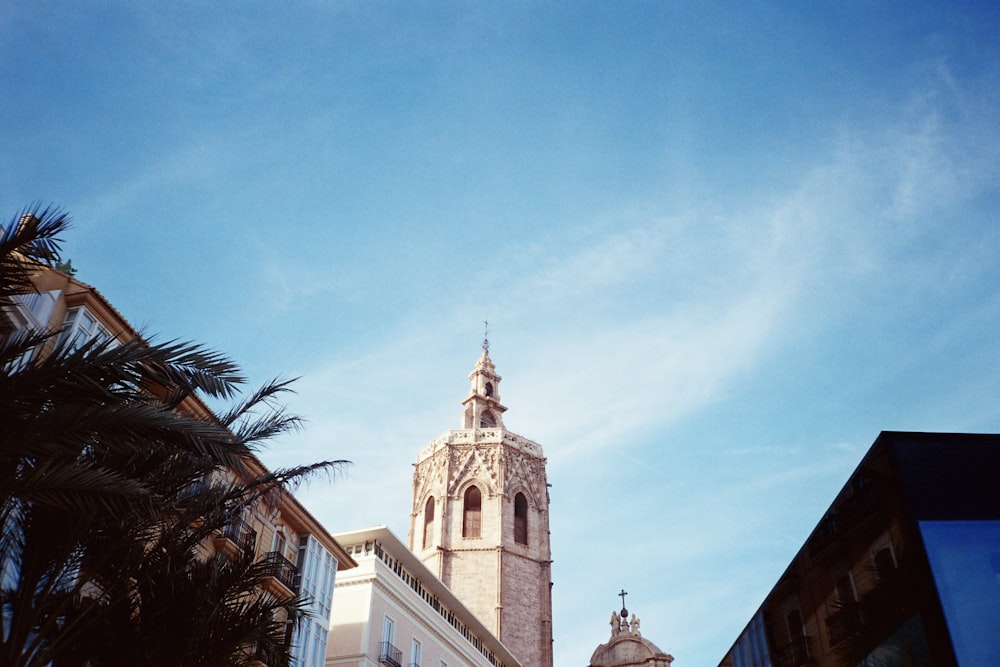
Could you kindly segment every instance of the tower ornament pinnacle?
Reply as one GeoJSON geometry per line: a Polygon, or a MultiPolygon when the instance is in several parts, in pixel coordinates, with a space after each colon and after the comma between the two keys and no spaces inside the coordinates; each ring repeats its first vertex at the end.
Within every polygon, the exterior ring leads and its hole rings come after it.
{"type": "Polygon", "coordinates": [[[502,413],[508,409],[500,403],[499,385],[501,378],[496,372],[495,366],[489,354],[488,321],[484,321],[486,328],[481,353],[469,378],[471,383],[469,395],[463,401],[463,412],[462,423],[464,429],[503,429],[502,413]]]}
{"type": "Polygon", "coordinates": [[[482,346],[470,375],[459,428],[451,429],[421,449],[413,472],[413,498],[409,536],[410,551],[453,592],[517,659],[519,664],[535,667],[552,667],[552,634],[551,563],[548,486],[542,446],[506,429],[502,416],[507,409],[501,401],[501,379],[489,354],[489,322],[485,319],[482,346]]]}
{"type": "Polygon", "coordinates": [[[623,589],[617,595],[622,598],[622,607],[620,612],[613,611],[610,619],[611,631],[611,637],[614,638],[623,635],[629,635],[641,637],[640,628],[640,620],[636,614],[632,613],[630,621],[629,616],[629,612],[625,605],[625,597],[629,594],[623,589]]]}

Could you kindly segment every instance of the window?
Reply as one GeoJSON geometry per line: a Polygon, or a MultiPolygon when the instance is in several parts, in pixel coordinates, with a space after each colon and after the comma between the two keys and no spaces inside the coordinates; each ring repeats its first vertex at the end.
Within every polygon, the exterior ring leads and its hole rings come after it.
{"type": "Polygon", "coordinates": [[[836,581],[835,588],[835,599],[837,603],[844,605],[857,600],[854,586],[853,579],[850,573],[846,573],[836,581]]]}
{"type": "Polygon", "coordinates": [[[519,544],[527,545],[528,522],[527,517],[527,501],[524,493],[516,493],[514,500],[514,541],[519,544]]]}
{"type": "Polygon", "coordinates": [[[470,486],[464,494],[462,534],[464,538],[479,538],[481,535],[481,491],[475,486],[470,486]]]}
{"type": "Polygon", "coordinates": [[[494,389],[492,383],[487,382],[485,385],[485,395],[488,397],[492,397],[494,394],[494,389]]]}
{"type": "Polygon", "coordinates": [[[6,309],[6,313],[11,320],[14,329],[28,329],[39,331],[47,329],[53,311],[61,290],[42,291],[13,295],[10,308],[6,309]]]}
{"type": "Polygon", "coordinates": [[[875,552],[872,558],[876,574],[879,581],[883,581],[891,577],[896,568],[894,557],[890,548],[886,547],[875,552]]]}
{"type": "Polygon", "coordinates": [[[83,306],[68,310],[64,323],[64,329],[57,344],[65,346],[71,350],[75,350],[83,346],[92,340],[96,340],[97,344],[103,344],[112,338],[110,332],[83,306]]]}
{"type": "Polygon", "coordinates": [[[411,660],[410,667],[420,667],[421,653],[421,643],[414,637],[411,642],[411,660]]]}
{"type": "Polygon", "coordinates": [[[435,505],[433,496],[427,499],[424,512],[423,541],[422,548],[426,549],[430,547],[432,543],[432,539],[435,505]]]}
{"type": "Polygon", "coordinates": [[[286,540],[283,530],[279,528],[274,535],[272,545],[272,551],[284,556],[286,540]]]}
{"type": "Polygon", "coordinates": [[[793,610],[788,613],[786,618],[790,640],[794,641],[800,639],[805,635],[800,612],[797,610],[793,610]]]}
{"type": "Polygon", "coordinates": [[[480,422],[480,428],[491,428],[496,426],[496,420],[493,414],[489,410],[485,410],[481,413],[480,422]]]}
{"type": "Polygon", "coordinates": [[[382,642],[380,648],[380,662],[391,667],[401,667],[401,652],[393,646],[395,622],[389,616],[385,616],[383,624],[382,642]]]}
{"type": "Polygon", "coordinates": [[[394,629],[395,625],[394,620],[387,616],[385,616],[383,626],[382,641],[391,644],[394,640],[394,629]]]}

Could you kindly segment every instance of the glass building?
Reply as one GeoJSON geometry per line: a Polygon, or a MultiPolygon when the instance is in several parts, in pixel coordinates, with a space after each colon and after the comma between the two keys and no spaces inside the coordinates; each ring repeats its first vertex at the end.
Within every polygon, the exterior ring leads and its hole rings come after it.
{"type": "Polygon", "coordinates": [[[933,433],[882,432],[723,660],[719,667],[979,667],[1000,664],[1000,435],[933,433]]]}

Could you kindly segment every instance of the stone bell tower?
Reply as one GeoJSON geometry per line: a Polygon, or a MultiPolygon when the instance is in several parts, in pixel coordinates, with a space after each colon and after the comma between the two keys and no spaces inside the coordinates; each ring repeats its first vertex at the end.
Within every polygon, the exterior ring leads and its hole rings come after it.
{"type": "Polygon", "coordinates": [[[409,547],[526,667],[552,667],[551,565],[546,462],[540,444],[506,430],[502,417],[507,408],[500,403],[500,380],[490,356],[488,339],[483,342],[482,353],[470,375],[471,391],[463,402],[462,427],[448,431],[421,449],[415,465],[409,547]]]}

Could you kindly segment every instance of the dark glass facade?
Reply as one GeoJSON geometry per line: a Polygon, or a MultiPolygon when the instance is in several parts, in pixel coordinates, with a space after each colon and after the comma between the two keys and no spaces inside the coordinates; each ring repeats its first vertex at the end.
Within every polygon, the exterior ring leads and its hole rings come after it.
{"type": "Polygon", "coordinates": [[[941,603],[958,664],[963,665],[1000,665],[1000,521],[925,521],[919,523],[921,534],[927,551],[931,572],[941,603]]]}
{"type": "Polygon", "coordinates": [[[719,667],[975,667],[1000,665],[1000,435],[882,432],[722,662],[719,667]]]}

